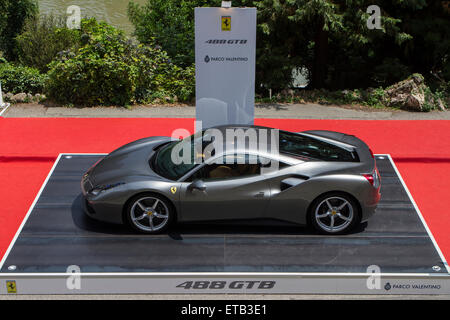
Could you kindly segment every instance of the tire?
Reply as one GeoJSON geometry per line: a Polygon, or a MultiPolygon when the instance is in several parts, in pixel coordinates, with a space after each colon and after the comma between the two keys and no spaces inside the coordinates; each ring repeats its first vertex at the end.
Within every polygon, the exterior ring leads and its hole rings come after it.
{"type": "Polygon", "coordinates": [[[136,231],[147,234],[157,234],[165,232],[173,220],[175,215],[173,205],[166,199],[158,194],[150,193],[141,194],[134,197],[129,201],[126,210],[126,218],[129,225],[136,231]]]}
{"type": "Polygon", "coordinates": [[[310,225],[318,232],[322,234],[332,235],[345,234],[349,232],[359,224],[361,220],[361,215],[359,206],[352,197],[344,193],[336,192],[332,192],[320,196],[313,201],[308,214],[310,225]]]}

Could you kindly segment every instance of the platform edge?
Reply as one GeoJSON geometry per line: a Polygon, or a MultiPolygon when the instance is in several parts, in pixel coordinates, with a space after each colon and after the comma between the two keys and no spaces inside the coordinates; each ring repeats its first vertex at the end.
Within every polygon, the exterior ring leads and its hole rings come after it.
{"type": "Polygon", "coordinates": [[[395,171],[407,194],[417,213],[419,217],[427,232],[427,233],[433,244],[446,269],[447,273],[450,274],[450,269],[445,257],[442,252],[439,246],[425,220],[419,208],[402,177],[393,159],[390,154],[386,154],[389,159],[395,171]]]}

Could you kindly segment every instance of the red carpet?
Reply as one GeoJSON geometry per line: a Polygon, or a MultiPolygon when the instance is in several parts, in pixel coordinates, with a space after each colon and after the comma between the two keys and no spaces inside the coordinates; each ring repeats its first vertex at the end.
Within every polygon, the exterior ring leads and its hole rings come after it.
{"type": "MultiPolygon", "coordinates": [[[[138,118],[0,118],[0,202],[2,210],[0,217],[0,258],[4,254],[34,198],[59,153],[106,153],[128,142],[144,137],[155,135],[170,135],[174,129],[181,128],[193,131],[193,119],[167,118],[148,119],[138,118]]],[[[355,135],[367,142],[375,153],[391,153],[405,181],[445,256],[450,258],[450,213],[447,209],[448,182],[450,181],[450,121],[444,121],[322,120],[280,119],[256,119],[256,124],[294,131],[316,129],[335,130],[355,135]]]]}

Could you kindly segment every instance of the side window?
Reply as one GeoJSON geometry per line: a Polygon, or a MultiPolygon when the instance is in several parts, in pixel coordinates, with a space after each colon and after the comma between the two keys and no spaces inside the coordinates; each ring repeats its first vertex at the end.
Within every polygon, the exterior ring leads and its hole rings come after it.
{"type": "Polygon", "coordinates": [[[322,141],[318,138],[313,138],[306,135],[282,131],[279,131],[279,149],[280,153],[285,153],[291,155],[303,157],[303,156],[323,161],[336,161],[355,162],[359,162],[359,157],[355,151],[350,151],[338,146],[336,146],[330,143],[322,141]]]}
{"type": "Polygon", "coordinates": [[[202,179],[207,180],[219,180],[226,179],[241,178],[260,174],[261,166],[256,156],[245,154],[230,154],[219,158],[212,164],[208,165],[204,167],[203,175],[202,179]]]}
{"type": "Polygon", "coordinates": [[[274,167],[276,171],[288,165],[283,163],[273,162],[269,159],[255,155],[243,154],[230,154],[219,158],[211,164],[205,165],[192,175],[188,180],[193,181],[197,179],[201,179],[207,181],[242,178],[262,174],[267,168],[274,167]]]}
{"type": "Polygon", "coordinates": [[[261,164],[261,174],[266,174],[278,171],[285,168],[291,166],[285,162],[281,162],[274,160],[262,157],[259,157],[261,164]]]}

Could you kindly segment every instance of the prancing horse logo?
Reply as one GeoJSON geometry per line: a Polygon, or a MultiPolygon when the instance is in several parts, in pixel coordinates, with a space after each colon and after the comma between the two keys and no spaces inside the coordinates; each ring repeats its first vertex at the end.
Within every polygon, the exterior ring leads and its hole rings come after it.
{"type": "Polygon", "coordinates": [[[174,185],[173,187],[171,187],[170,191],[173,193],[171,194],[175,194],[177,190],[177,189],[174,185]]]}

